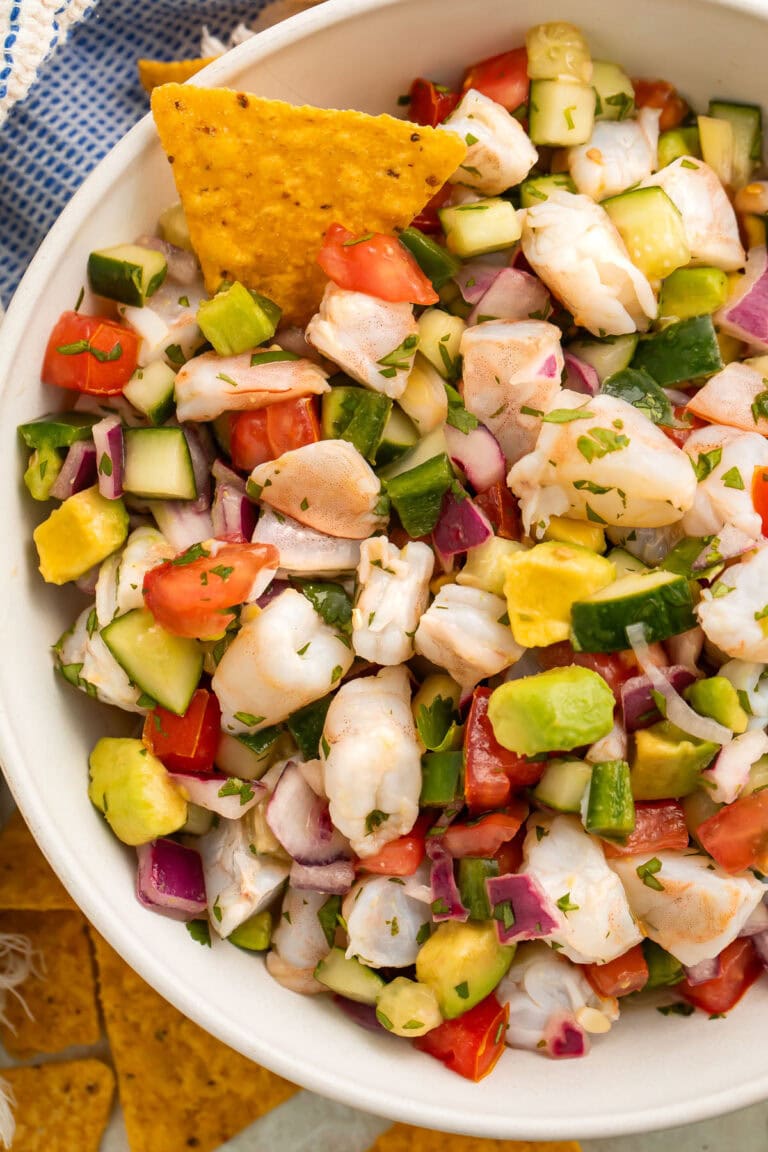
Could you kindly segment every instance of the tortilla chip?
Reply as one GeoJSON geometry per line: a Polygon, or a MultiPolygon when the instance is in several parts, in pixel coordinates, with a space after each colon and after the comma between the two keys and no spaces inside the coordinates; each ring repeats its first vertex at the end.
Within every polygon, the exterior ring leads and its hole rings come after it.
{"type": "Polygon", "coordinates": [[[85,919],[78,912],[33,912],[12,911],[0,913],[0,933],[19,933],[29,938],[39,957],[40,975],[31,974],[18,989],[30,1014],[16,996],[7,995],[4,1013],[7,1023],[0,1022],[0,1037],[7,1052],[15,1058],[24,1059],[40,1054],[58,1052],[72,1045],[90,1045],[98,1042],[101,1034],[90,948],[85,919]]]}
{"type": "Polygon", "coordinates": [[[100,997],[118,1080],[119,1093],[132,1152],[171,1152],[192,1147],[197,1152],[211,1152],[247,1125],[289,1098],[298,1089],[240,1055],[195,1025],[154,991],[91,929],[99,972],[100,997]]]}
{"type": "Polygon", "coordinates": [[[213,293],[223,280],[238,280],[270,297],[282,307],[285,322],[304,324],[318,307],[327,279],[315,260],[328,226],[336,221],[357,234],[370,231],[390,232],[405,227],[455,171],[467,150],[458,134],[419,126],[384,115],[374,117],[357,111],[337,111],[292,105],[230,90],[166,84],[152,93],[152,109],[162,144],[167,153],[208,290],[213,293]]]}
{"type": "Polygon", "coordinates": [[[0,909],[16,909],[46,911],[76,909],[76,905],[58,879],[35,842],[20,813],[16,809],[0,833],[0,909]]]}
{"type": "Polygon", "coordinates": [[[175,83],[182,84],[203,69],[217,57],[213,56],[205,58],[199,58],[177,61],[160,61],[144,59],[138,59],[137,64],[140,81],[147,93],[151,93],[154,88],[167,83],[175,83]]]}
{"type": "Polygon", "coordinates": [[[411,1127],[403,1124],[396,1124],[377,1140],[369,1152],[580,1152],[580,1145],[575,1141],[552,1142],[537,1142],[485,1139],[448,1134],[411,1127]]]}
{"type": "Polygon", "coordinates": [[[114,1088],[114,1073],[105,1063],[93,1059],[16,1068],[3,1069],[0,1075],[12,1088],[15,1098],[13,1110],[17,1129],[12,1144],[13,1152],[97,1152],[109,1118],[114,1088]]]}

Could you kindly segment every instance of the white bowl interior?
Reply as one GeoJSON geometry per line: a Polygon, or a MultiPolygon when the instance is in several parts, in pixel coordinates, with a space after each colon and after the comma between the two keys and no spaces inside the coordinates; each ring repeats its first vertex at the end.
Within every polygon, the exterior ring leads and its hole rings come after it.
{"type": "MultiPolygon", "coordinates": [[[[600,1137],[684,1123],[768,1097],[768,1068],[761,1056],[768,1019],[768,981],[725,1020],[665,1018],[652,1010],[629,1010],[613,1034],[596,1042],[589,1060],[554,1063],[524,1052],[508,1051],[493,1076],[474,1086],[399,1041],[361,1032],[323,999],[298,998],[273,983],[259,960],[220,942],[210,952],[193,942],[180,925],[145,912],[133,897],[134,854],[122,849],[86,799],[87,754],[99,736],[124,729],[125,719],[55,680],[48,648],[74,617],[78,598],[44,586],[36,572],[29,532],[42,513],[23,492],[16,424],[57,406],[61,398],[39,384],[39,363],[50,327],[61,310],[75,305],[90,249],[129,239],[154,225],[160,209],[175,198],[171,177],[150,123],[145,120],[110,154],[75,198],[44,243],[15,299],[0,336],[3,520],[0,584],[6,591],[0,602],[0,753],[11,788],[45,853],[85,912],[112,945],[155,987],[189,1016],[238,1050],[300,1084],[357,1106],[420,1125],[502,1138],[600,1137]]],[[[395,111],[397,96],[417,73],[451,81],[467,63],[518,44],[528,25],[547,19],[570,19],[585,29],[596,57],[618,60],[632,73],[668,77],[702,107],[710,95],[761,101],[768,32],[756,2],[735,7],[682,0],[388,0],[329,0],[328,4],[250,41],[208,69],[203,82],[232,85],[298,103],[395,111]]]]}

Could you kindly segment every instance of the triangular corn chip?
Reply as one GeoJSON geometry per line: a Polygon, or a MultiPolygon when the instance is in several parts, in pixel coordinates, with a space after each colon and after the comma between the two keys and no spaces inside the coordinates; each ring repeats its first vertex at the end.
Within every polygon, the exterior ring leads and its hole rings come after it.
{"type": "Polygon", "coordinates": [[[76,909],[76,905],[53,871],[37,845],[18,810],[14,811],[0,833],[0,909],[36,910],[40,911],[76,909]]]}
{"type": "Polygon", "coordinates": [[[396,1124],[377,1140],[369,1152],[580,1152],[580,1145],[574,1141],[538,1142],[488,1139],[453,1135],[411,1127],[403,1124],[396,1124]]]}
{"type": "Polygon", "coordinates": [[[114,1087],[113,1071],[100,1060],[86,1059],[25,1067],[2,1069],[2,1078],[12,1089],[15,1100],[14,1110],[16,1129],[12,1145],[14,1152],[98,1152],[109,1117],[114,1087]]]}
{"type": "Polygon", "coordinates": [[[138,59],[137,64],[140,81],[147,93],[151,93],[154,88],[167,83],[173,83],[182,84],[218,57],[212,57],[172,61],[161,61],[145,59],[138,59]]]}

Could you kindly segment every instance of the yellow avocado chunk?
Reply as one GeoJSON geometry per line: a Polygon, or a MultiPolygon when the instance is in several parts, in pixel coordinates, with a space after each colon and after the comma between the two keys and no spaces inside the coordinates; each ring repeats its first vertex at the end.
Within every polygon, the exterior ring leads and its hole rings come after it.
{"type": "Polygon", "coordinates": [[[456,583],[463,585],[478,588],[500,596],[504,596],[504,584],[506,576],[506,564],[507,558],[525,549],[521,543],[494,536],[468,551],[465,566],[456,577],[456,583]]]}
{"type": "Polygon", "coordinates": [[[612,562],[584,547],[552,541],[540,544],[527,551],[510,556],[506,561],[506,577],[504,585],[510,623],[515,641],[525,647],[545,646],[568,639],[570,631],[572,604],[611,584],[615,578],[615,567],[612,562]]]}
{"type": "Polygon", "coordinates": [[[40,571],[45,581],[59,585],[78,579],[91,568],[105,559],[123,544],[128,534],[129,517],[122,499],[108,500],[100,494],[98,487],[94,486],[70,496],[34,531],[33,538],[38,551],[40,571]]]}
{"type": "Polygon", "coordinates": [[[545,541],[556,541],[581,546],[597,553],[605,552],[606,545],[605,534],[602,527],[596,524],[553,515],[550,519],[544,534],[545,541]]]}
{"type": "Polygon", "coordinates": [[[103,814],[116,836],[124,843],[136,846],[179,830],[187,821],[187,802],[162,763],[137,739],[104,737],[98,741],[89,758],[89,799],[103,814]]]}

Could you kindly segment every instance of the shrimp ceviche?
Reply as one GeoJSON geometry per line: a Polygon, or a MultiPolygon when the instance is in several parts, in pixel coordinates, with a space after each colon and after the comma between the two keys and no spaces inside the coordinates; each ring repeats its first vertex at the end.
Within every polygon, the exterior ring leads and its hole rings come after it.
{"type": "Polygon", "coordinates": [[[273,979],[296,993],[328,995],[361,1026],[394,1033],[473,1081],[489,1074],[506,1045],[555,1058],[581,1056],[618,1022],[623,999],[649,995],[664,1014],[728,1013],[768,965],[768,362],[768,183],[761,182],[761,109],[716,98],[698,115],[667,81],[629,78],[617,63],[595,60],[577,28],[557,22],[531,28],[525,44],[469,67],[456,90],[419,77],[405,98],[412,124],[460,137],[467,155],[408,228],[393,234],[351,231],[345,218],[328,219],[317,260],[328,282],[305,327],[281,325],[281,303],[234,279],[206,293],[180,204],[162,214],[158,232],[89,255],[89,308],[62,314],[45,349],[42,382],[78,394],[73,405],[19,428],[32,455],[24,478],[32,498],[59,502],[33,534],[44,580],[81,589],[83,609],[54,647],[57,670],[70,687],[136,716],[134,737],[99,739],[90,756],[89,797],[119,840],[137,850],[137,896],[151,911],[183,921],[194,941],[262,952],[273,979]]]}

